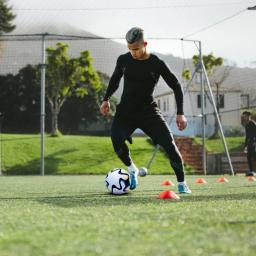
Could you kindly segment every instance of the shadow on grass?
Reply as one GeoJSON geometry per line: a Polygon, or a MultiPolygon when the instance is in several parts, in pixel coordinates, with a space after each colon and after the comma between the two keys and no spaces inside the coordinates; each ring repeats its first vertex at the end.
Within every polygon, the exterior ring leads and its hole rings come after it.
{"type": "Polygon", "coordinates": [[[37,136],[37,135],[33,136],[32,136],[20,138],[3,138],[2,141],[3,142],[18,141],[22,141],[20,140],[24,141],[24,140],[26,141],[36,139],[40,139],[40,135],[37,136]]]}
{"type": "Polygon", "coordinates": [[[230,151],[231,153],[236,152],[241,152],[242,153],[244,149],[244,144],[240,144],[242,145],[239,145],[235,147],[230,149],[230,151]]]}
{"type": "MultiPolygon", "coordinates": [[[[100,165],[104,162],[107,162],[111,160],[117,161],[117,165],[119,165],[121,164],[118,159],[116,155],[115,154],[111,152],[110,154],[106,155],[105,153],[97,154],[97,157],[89,158],[85,155],[84,160],[85,163],[86,161],[86,169],[88,170],[92,170],[95,168],[93,167],[98,167],[100,165]]],[[[82,174],[98,174],[97,172],[93,171],[88,171],[85,173],[82,174]]],[[[100,174],[104,174],[106,173],[102,173],[100,174]]]]}
{"type": "Polygon", "coordinates": [[[243,221],[229,221],[226,223],[233,225],[249,224],[255,224],[256,222],[256,220],[247,220],[243,221]]]}
{"type": "Polygon", "coordinates": [[[88,193],[81,196],[54,197],[52,198],[38,198],[37,201],[41,203],[51,204],[57,206],[66,208],[67,207],[78,207],[85,206],[83,207],[98,206],[114,206],[112,205],[121,206],[139,205],[146,204],[154,204],[169,203],[192,202],[206,202],[220,200],[240,200],[251,199],[256,200],[254,193],[249,194],[245,193],[230,195],[221,195],[215,196],[217,195],[207,196],[194,196],[188,195],[182,196],[180,201],[166,200],[160,200],[156,198],[157,193],[154,193],[154,195],[145,195],[135,197],[131,194],[119,196],[114,196],[107,193],[88,193]]]}
{"type": "Polygon", "coordinates": [[[248,200],[256,200],[255,193],[251,192],[249,193],[242,193],[230,194],[212,195],[186,195],[182,197],[182,201],[189,202],[201,202],[205,201],[206,202],[222,200],[233,201],[248,200]]]}
{"type": "MultiPolygon", "coordinates": [[[[7,175],[37,175],[39,174],[40,166],[40,158],[36,158],[31,161],[27,162],[27,164],[25,165],[21,165],[19,164],[11,167],[7,169],[7,171],[3,172],[7,175]]],[[[70,153],[77,151],[77,149],[69,149],[65,150],[61,150],[57,152],[55,152],[49,155],[45,156],[45,166],[46,174],[56,174],[58,171],[59,163],[64,160],[63,159],[63,155],[67,155],[67,158],[70,153]],[[58,157],[61,156],[61,158],[58,157]]]]}
{"type": "Polygon", "coordinates": [[[147,194],[149,193],[136,194],[132,194],[132,193],[120,196],[114,195],[107,193],[88,192],[86,193],[84,192],[79,194],[66,196],[67,195],[53,196],[35,196],[13,197],[6,197],[0,198],[1,201],[8,200],[29,200],[38,202],[44,204],[48,204],[53,205],[58,207],[69,208],[76,207],[107,206],[125,206],[149,204],[155,204],[157,205],[165,203],[172,203],[193,202],[211,202],[220,200],[229,201],[251,200],[256,201],[255,193],[241,193],[233,194],[211,195],[181,195],[181,200],[177,201],[169,200],[158,200],[155,196],[159,193],[147,194]]]}
{"type": "MultiPolygon", "coordinates": [[[[69,159],[69,155],[76,151],[79,151],[79,149],[70,149],[66,150],[62,150],[53,153],[49,155],[45,156],[45,175],[54,174],[59,174],[60,168],[60,163],[63,163],[64,159],[69,159]]],[[[6,175],[39,175],[40,169],[40,158],[36,158],[24,164],[18,164],[7,168],[2,172],[6,175]]],[[[85,165],[83,170],[76,170],[71,173],[74,174],[99,174],[94,171],[89,171],[102,164],[103,158],[105,162],[106,161],[114,160],[119,161],[115,154],[109,154],[106,158],[106,154],[100,155],[94,159],[85,157],[81,160],[80,158],[78,161],[84,161],[85,165]]],[[[61,172],[61,174],[69,174],[72,172],[61,172]]]]}

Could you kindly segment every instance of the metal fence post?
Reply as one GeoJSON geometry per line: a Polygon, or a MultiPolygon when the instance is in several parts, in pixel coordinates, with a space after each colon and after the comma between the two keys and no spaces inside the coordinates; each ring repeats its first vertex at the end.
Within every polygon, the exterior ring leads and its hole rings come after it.
{"type": "Polygon", "coordinates": [[[41,68],[41,118],[40,122],[41,138],[40,157],[40,172],[41,176],[44,176],[45,174],[45,165],[44,158],[45,138],[45,68],[46,70],[45,61],[45,39],[47,35],[46,33],[42,35],[42,56],[40,68],[41,68]]]}

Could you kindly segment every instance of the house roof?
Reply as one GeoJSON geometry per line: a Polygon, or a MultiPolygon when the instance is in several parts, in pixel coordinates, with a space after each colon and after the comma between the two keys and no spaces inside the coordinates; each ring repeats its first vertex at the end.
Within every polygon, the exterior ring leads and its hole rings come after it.
{"type": "MultiPolygon", "coordinates": [[[[226,79],[222,82],[220,86],[219,91],[227,93],[230,92],[240,92],[247,93],[251,95],[251,97],[256,96],[256,69],[250,68],[245,68],[231,67],[229,74],[226,79]]],[[[163,80],[160,80],[158,85],[154,94],[156,98],[161,95],[170,94],[172,93],[172,89],[167,86],[163,80]]],[[[210,78],[210,82],[214,80],[218,81],[219,77],[223,74],[223,70],[227,67],[226,66],[222,67],[219,67],[210,78]]],[[[189,92],[200,92],[200,84],[194,78],[194,82],[189,85],[189,92]]],[[[181,79],[184,90],[186,90],[186,86],[188,85],[189,81],[185,81],[181,79]]],[[[212,90],[216,93],[216,89],[213,85],[212,90]]]]}

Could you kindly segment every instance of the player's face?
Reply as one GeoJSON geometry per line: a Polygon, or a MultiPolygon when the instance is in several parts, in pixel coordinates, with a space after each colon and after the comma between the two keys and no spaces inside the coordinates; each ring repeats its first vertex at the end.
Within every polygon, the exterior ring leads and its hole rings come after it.
{"type": "Polygon", "coordinates": [[[249,122],[249,117],[246,115],[242,115],[242,120],[241,121],[242,125],[246,126],[245,125],[249,122]]]}
{"type": "Polygon", "coordinates": [[[128,43],[128,48],[131,54],[134,59],[142,59],[145,54],[146,50],[146,47],[147,43],[143,41],[137,41],[139,42],[135,42],[131,44],[128,43]]]}

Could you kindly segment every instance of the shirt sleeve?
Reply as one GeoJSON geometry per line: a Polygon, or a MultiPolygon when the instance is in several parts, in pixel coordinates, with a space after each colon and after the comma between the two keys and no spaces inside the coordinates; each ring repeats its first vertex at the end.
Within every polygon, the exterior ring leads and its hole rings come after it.
{"type": "Polygon", "coordinates": [[[246,147],[248,144],[248,125],[246,125],[245,128],[245,139],[244,146],[246,147]]]}
{"type": "Polygon", "coordinates": [[[104,101],[110,100],[109,99],[117,89],[118,89],[121,78],[123,75],[123,69],[121,63],[121,59],[119,55],[119,58],[117,60],[116,66],[114,71],[110,79],[106,93],[104,97],[104,101]]]}
{"type": "Polygon", "coordinates": [[[160,70],[160,74],[163,78],[168,86],[172,89],[174,93],[177,106],[177,114],[182,115],[184,114],[183,107],[183,92],[182,87],[180,83],[176,77],[170,70],[169,68],[164,61],[161,60],[160,70]]]}
{"type": "Polygon", "coordinates": [[[253,142],[255,140],[256,136],[256,126],[254,122],[253,121],[249,121],[249,122],[246,126],[245,132],[246,131],[245,145],[249,145],[248,144],[253,142]]]}

